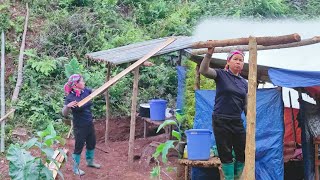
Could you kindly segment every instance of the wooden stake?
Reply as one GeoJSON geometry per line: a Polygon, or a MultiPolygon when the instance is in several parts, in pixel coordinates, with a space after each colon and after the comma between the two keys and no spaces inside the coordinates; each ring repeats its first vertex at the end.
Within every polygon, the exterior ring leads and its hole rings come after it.
{"type": "MultiPolygon", "coordinates": [[[[105,132],[105,143],[107,143],[109,139],[109,128],[110,112],[110,101],[109,92],[109,88],[107,88],[105,92],[106,109],[106,120],[105,129],[106,127],[105,132]]],[[[110,79],[111,71],[111,65],[108,61],[107,66],[107,70],[106,79],[107,83],[110,79]]]]}
{"type": "MultiPolygon", "coordinates": [[[[314,37],[309,39],[305,39],[298,42],[289,43],[287,44],[283,44],[268,46],[258,45],[257,48],[259,50],[265,50],[278,49],[287,48],[304,46],[319,43],[320,41],[320,36],[316,36],[314,37]]],[[[249,50],[249,46],[247,45],[241,45],[241,46],[223,47],[217,47],[214,49],[214,53],[227,53],[235,49],[243,51],[247,51],[249,50]]],[[[195,55],[205,54],[207,53],[207,49],[194,49],[193,51],[192,49],[192,54],[195,55]]]]}
{"type": "Polygon", "coordinates": [[[28,3],[26,3],[26,13],[24,29],[20,50],[18,62],[18,73],[16,85],[12,96],[12,100],[11,100],[13,103],[17,101],[20,90],[22,85],[23,77],[23,59],[25,47],[26,36],[28,24],[29,12],[28,3]]]}
{"type": "MultiPolygon", "coordinates": [[[[4,32],[2,29],[1,38],[1,117],[4,117],[5,115],[5,90],[4,85],[5,73],[5,37],[4,32]]],[[[2,122],[1,123],[1,149],[0,147],[2,153],[3,152],[5,151],[5,121],[4,121],[2,122]]]]}
{"type": "Polygon", "coordinates": [[[109,87],[115,83],[121,78],[140,65],[151,57],[158,52],[176,40],[175,38],[170,38],[167,40],[162,44],[158,47],[153,50],[137,61],[121,72],[115,76],[106,83],[92,93],[88,96],[79,102],[78,105],[80,107],[101,93],[109,87]]]}
{"type": "Polygon", "coordinates": [[[255,178],[255,148],[256,150],[255,141],[255,137],[256,115],[256,99],[257,77],[257,42],[255,37],[250,36],[249,39],[249,64],[248,87],[248,92],[247,115],[247,120],[246,139],[245,158],[245,162],[244,179],[247,180],[254,180],[255,178]]]}
{"type": "Polygon", "coordinates": [[[130,132],[129,143],[128,157],[128,161],[130,164],[131,166],[133,163],[134,146],[135,134],[136,116],[137,97],[138,95],[138,90],[139,72],[139,66],[135,68],[134,73],[133,91],[132,98],[131,116],[130,132]]]}
{"type": "Polygon", "coordinates": [[[195,90],[201,89],[200,88],[200,74],[199,70],[200,66],[198,63],[196,67],[196,71],[195,74],[196,72],[195,78],[196,76],[195,83],[195,90]]]}

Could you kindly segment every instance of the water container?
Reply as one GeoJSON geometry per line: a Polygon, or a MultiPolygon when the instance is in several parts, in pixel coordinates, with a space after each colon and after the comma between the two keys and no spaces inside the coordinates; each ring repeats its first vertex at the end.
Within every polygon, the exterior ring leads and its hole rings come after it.
{"type": "Polygon", "coordinates": [[[167,101],[162,99],[153,99],[149,101],[150,107],[150,119],[153,120],[157,121],[161,121],[165,120],[165,116],[167,101]]]}
{"type": "Polygon", "coordinates": [[[189,129],[191,130],[186,130],[185,133],[187,137],[187,145],[188,159],[191,160],[207,160],[210,158],[210,154],[211,136],[212,132],[208,129],[189,129]]]}

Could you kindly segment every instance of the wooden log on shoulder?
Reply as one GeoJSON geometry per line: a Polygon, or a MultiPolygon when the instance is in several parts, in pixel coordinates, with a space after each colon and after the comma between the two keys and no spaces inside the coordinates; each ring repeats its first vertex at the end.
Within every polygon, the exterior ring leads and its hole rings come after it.
{"type": "MultiPolygon", "coordinates": [[[[257,50],[263,50],[280,49],[287,48],[304,46],[309,45],[315,44],[320,42],[320,36],[316,36],[314,37],[302,40],[298,42],[296,42],[285,44],[276,45],[268,46],[259,45],[257,46],[257,50]]],[[[235,50],[235,49],[243,51],[249,51],[249,46],[247,45],[238,45],[240,46],[224,47],[218,47],[214,49],[214,53],[227,53],[231,51],[231,50],[235,50]]],[[[194,55],[200,55],[205,54],[207,53],[207,49],[193,49],[191,53],[194,55]]]]}
{"type": "MultiPolygon", "coordinates": [[[[240,45],[247,45],[249,42],[249,38],[238,38],[234,39],[218,40],[213,40],[196,42],[191,45],[191,48],[196,49],[202,48],[219,47],[233,46],[240,45]]],[[[295,34],[286,35],[282,36],[273,36],[257,37],[257,43],[258,45],[269,46],[273,45],[286,44],[290,43],[297,42],[301,41],[301,38],[299,34],[295,33],[295,34]]]]}

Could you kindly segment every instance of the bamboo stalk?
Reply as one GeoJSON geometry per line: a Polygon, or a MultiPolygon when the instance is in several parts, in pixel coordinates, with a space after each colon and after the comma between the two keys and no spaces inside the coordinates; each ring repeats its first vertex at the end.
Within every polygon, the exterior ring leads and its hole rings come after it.
{"type": "Polygon", "coordinates": [[[158,47],[153,50],[137,61],[121,72],[115,76],[103,85],[97,89],[88,96],[79,102],[78,105],[80,107],[101,93],[106,89],[115,83],[121,78],[140,65],[151,57],[162,49],[169,45],[170,44],[175,41],[175,38],[170,38],[158,47]]]}
{"type": "MultiPolygon", "coordinates": [[[[216,40],[203,41],[197,42],[196,42],[191,45],[191,48],[196,49],[201,48],[220,47],[230,46],[241,45],[247,45],[249,42],[249,38],[238,38],[234,39],[216,40]]],[[[299,34],[296,33],[294,34],[279,36],[274,36],[256,37],[257,43],[257,44],[267,46],[273,45],[284,44],[301,41],[301,38],[299,34]]]]}
{"type": "MultiPolygon", "coordinates": [[[[4,87],[5,71],[5,37],[4,32],[2,29],[1,38],[1,73],[1,117],[4,117],[5,115],[5,91],[4,87]]],[[[1,146],[0,151],[3,152],[5,151],[5,141],[4,143],[5,137],[5,121],[1,122],[1,146]]]]}
{"type": "Polygon", "coordinates": [[[139,66],[135,68],[134,73],[133,91],[132,98],[131,116],[130,131],[129,144],[128,157],[128,161],[131,167],[133,164],[134,144],[135,136],[136,116],[136,110],[137,102],[138,90],[139,72],[139,66]]]}
{"type": "Polygon", "coordinates": [[[248,87],[247,118],[246,140],[245,157],[246,157],[245,162],[245,168],[244,179],[249,180],[254,180],[255,178],[255,148],[256,150],[255,141],[255,137],[256,115],[256,99],[257,77],[257,45],[256,38],[250,36],[249,39],[249,66],[248,87]]]}
{"type": "MultiPolygon", "coordinates": [[[[309,45],[315,44],[320,42],[320,36],[315,36],[315,37],[307,39],[302,40],[298,42],[296,42],[285,44],[276,45],[268,46],[259,45],[257,46],[257,50],[263,50],[280,49],[287,48],[304,46],[309,45]]],[[[214,53],[227,53],[235,49],[243,51],[249,51],[249,46],[247,45],[240,45],[242,46],[223,47],[217,47],[214,49],[214,53]]],[[[207,49],[196,49],[192,50],[192,52],[193,55],[198,55],[205,54],[207,53],[207,49]]]]}
{"type": "Polygon", "coordinates": [[[26,11],[27,9],[25,20],[24,30],[23,34],[22,39],[19,56],[18,63],[18,74],[17,81],[12,97],[12,103],[16,102],[18,98],[19,93],[22,85],[23,77],[23,59],[25,47],[26,36],[27,30],[28,25],[29,13],[28,3],[26,3],[26,11]]]}

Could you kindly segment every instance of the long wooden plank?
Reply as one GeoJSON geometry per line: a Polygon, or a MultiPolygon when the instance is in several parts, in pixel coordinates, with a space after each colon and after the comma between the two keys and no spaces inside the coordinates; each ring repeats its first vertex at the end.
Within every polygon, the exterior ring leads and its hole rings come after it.
{"type": "Polygon", "coordinates": [[[257,77],[257,45],[256,38],[252,37],[249,37],[249,66],[248,87],[248,91],[247,114],[247,127],[245,155],[245,168],[244,179],[247,180],[254,180],[255,178],[255,148],[256,150],[255,141],[255,137],[256,115],[256,99],[257,77]]]}
{"type": "Polygon", "coordinates": [[[102,86],[97,89],[88,96],[79,102],[78,101],[78,106],[80,107],[101,93],[109,87],[115,83],[121,78],[127,74],[140,65],[151,57],[159,51],[164,48],[170,44],[175,41],[175,38],[170,38],[158,47],[153,50],[137,61],[121,72],[115,76],[110,80],[107,82],[102,86]]]}
{"type": "MultiPolygon", "coordinates": [[[[268,46],[259,45],[257,46],[257,50],[263,50],[280,49],[287,48],[304,46],[309,45],[315,44],[320,42],[320,36],[316,36],[308,39],[304,39],[298,42],[289,43],[287,44],[283,44],[268,46]]],[[[240,45],[242,46],[223,47],[217,47],[214,49],[214,53],[227,53],[235,49],[243,51],[247,51],[249,50],[249,46],[247,45],[240,45]]],[[[207,54],[207,49],[193,49],[192,52],[193,55],[207,54]]]]}
{"type": "MultiPolygon", "coordinates": [[[[191,48],[198,49],[196,48],[201,48],[220,47],[230,46],[241,45],[247,45],[249,42],[249,38],[236,38],[234,39],[216,40],[204,41],[196,42],[192,44],[191,48]]],[[[267,46],[274,45],[291,43],[296,42],[302,41],[300,35],[295,33],[295,34],[286,35],[282,36],[273,36],[267,37],[269,36],[261,37],[256,37],[257,44],[267,46]]]]}

